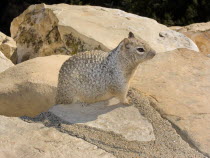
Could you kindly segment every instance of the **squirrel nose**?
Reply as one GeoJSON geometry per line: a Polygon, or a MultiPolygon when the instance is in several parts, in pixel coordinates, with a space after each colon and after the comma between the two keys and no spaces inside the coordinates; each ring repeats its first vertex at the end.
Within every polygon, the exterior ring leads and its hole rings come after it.
{"type": "Polygon", "coordinates": [[[156,55],[156,51],[154,50],[150,50],[149,52],[149,56],[154,57],[156,55]]]}

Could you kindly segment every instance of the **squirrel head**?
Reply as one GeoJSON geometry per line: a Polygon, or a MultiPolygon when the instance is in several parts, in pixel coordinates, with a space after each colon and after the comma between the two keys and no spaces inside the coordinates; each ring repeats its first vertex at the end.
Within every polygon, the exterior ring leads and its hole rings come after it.
{"type": "Polygon", "coordinates": [[[156,53],[147,43],[147,42],[142,39],[138,38],[135,38],[134,34],[131,32],[129,32],[128,37],[129,38],[126,38],[121,42],[119,46],[120,46],[120,52],[122,52],[124,57],[129,59],[134,60],[134,62],[140,63],[153,58],[154,57],[156,53]]]}

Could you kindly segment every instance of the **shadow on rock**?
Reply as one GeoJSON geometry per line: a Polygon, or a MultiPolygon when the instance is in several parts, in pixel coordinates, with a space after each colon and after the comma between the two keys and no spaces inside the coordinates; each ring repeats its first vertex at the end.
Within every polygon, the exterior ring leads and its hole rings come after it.
{"type": "Polygon", "coordinates": [[[28,122],[32,121],[35,122],[41,122],[48,123],[44,121],[46,120],[51,121],[58,124],[60,123],[64,124],[68,124],[85,123],[96,120],[99,116],[110,112],[118,108],[123,108],[128,107],[124,105],[119,103],[120,102],[116,100],[118,99],[110,99],[110,100],[98,102],[93,104],[85,105],[81,103],[69,104],[60,104],[52,107],[48,112],[44,112],[40,114],[35,117],[22,116],[20,118],[28,122]]]}
{"type": "Polygon", "coordinates": [[[73,123],[86,123],[92,121],[97,120],[100,115],[106,114],[118,108],[122,108],[126,107],[125,105],[121,104],[115,99],[111,99],[111,100],[104,101],[95,103],[94,104],[84,105],[80,103],[75,104],[57,105],[51,108],[49,111],[59,117],[68,122],[73,123]]]}
{"type": "Polygon", "coordinates": [[[37,117],[32,119],[26,117],[22,117],[22,119],[26,119],[26,121],[39,121],[43,122],[47,126],[53,126],[58,128],[64,124],[78,124],[105,131],[111,131],[117,134],[121,135],[126,139],[130,141],[147,141],[156,140],[153,132],[153,128],[150,122],[144,117],[139,113],[138,109],[133,106],[134,105],[128,106],[119,103],[117,99],[114,98],[107,101],[98,102],[87,106],[80,104],[58,105],[51,108],[48,113],[43,113],[37,117]]]}

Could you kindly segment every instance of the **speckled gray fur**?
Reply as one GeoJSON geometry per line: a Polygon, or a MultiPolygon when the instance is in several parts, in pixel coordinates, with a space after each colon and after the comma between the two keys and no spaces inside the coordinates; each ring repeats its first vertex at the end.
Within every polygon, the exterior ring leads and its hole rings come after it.
{"type": "Polygon", "coordinates": [[[58,88],[56,98],[56,104],[69,104],[77,102],[93,103],[95,102],[109,99],[113,97],[117,97],[122,103],[126,104],[128,103],[126,97],[128,91],[130,79],[131,79],[137,67],[140,63],[152,58],[155,56],[155,52],[144,40],[135,38],[133,33],[129,32],[129,37],[124,39],[120,43],[115,49],[110,52],[105,52],[97,50],[79,53],[69,58],[62,66],[59,73],[58,88]]]}

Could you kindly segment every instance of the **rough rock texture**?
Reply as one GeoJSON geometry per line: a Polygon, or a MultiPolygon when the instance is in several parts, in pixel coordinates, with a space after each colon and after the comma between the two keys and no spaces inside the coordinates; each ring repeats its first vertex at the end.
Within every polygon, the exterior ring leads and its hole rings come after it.
{"type": "Polygon", "coordinates": [[[0,51],[0,73],[4,71],[10,67],[14,65],[9,59],[5,57],[3,53],[0,51]]]}
{"type": "Polygon", "coordinates": [[[191,39],[196,43],[201,53],[205,54],[206,55],[210,55],[210,22],[206,22],[208,23],[197,23],[193,24],[183,27],[172,27],[170,28],[184,34],[191,39]]]}
{"type": "Polygon", "coordinates": [[[117,134],[121,135],[130,141],[150,141],[155,140],[155,137],[153,131],[152,125],[139,113],[138,109],[133,106],[126,106],[119,103],[117,99],[111,99],[104,102],[98,102],[94,104],[83,106],[80,104],[58,105],[52,108],[50,111],[64,120],[70,123],[86,125],[90,127],[94,127],[106,131],[111,131],[117,134]]]}
{"type": "Polygon", "coordinates": [[[11,25],[11,34],[17,43],[17,47],[18,63],[38,56],[45,56],[53,54],[73,54],[82,51],[96,49],[100,49],[106,51],[110,50],[116,47],[121,40],[126,37],[129,31],[131,31],[138,37],[140,37],[150,44],[156,52],[162,52],[172,50],[178,48],[187,48],[198,51],[197,46],[190,39],[183,35],[171,30],[165,26],[158,23],[155,20],[135,15],[116,9],[110,9],[101,7],[87,6],[73,6],[65,4],[51,5],[40,4],[38,5],[32,5],[18,17],[14,19],[11,25]]]}
{"type": "Polygon", "coordinates": [[[43,125],[39,123],[27,123],[18,118],[11,118],[0,116],[0,123],[1,121],[0,130],[0,157],[3,158],[56,158],[60,157],[65,158],[88,158],[86,157],[93,158],[114,158],[115,156],[101,149],[97,148],[97,146],[91,144],[81,139],[74,137],[70,136],[67,134],[62,133],[58,131],[54,128],[48,128],[43,125]]]}
{"type": "Polygon", "coordinates": [[[15,63],[15,61],[14,56],[16,52],[16,43],[12,38],[7,36],[1,32],[0,33],[0,51],[9,59],[13,59],[15,63]]]}
{"type": "MultiPolygon", "coordinates": [[[[175,130],[167,120],[163,119],[157,111],[151,106],[152,102],[140,92],[133,89],[129,91],[128,97],[130,101],[131,108],[138,109],[140,115],[144,116],[152,125],[154,130],[155,137],[155,141],[139,141],[135,140],[131,141],[127,139],[120,133],[112,130],[107,131],[98,127],[93,127],[82,124],[77,123],[73,124],[61,119],[50,112],[45,112],[34,118],[22,117],[22,119],[28,122],[42,122],[48,127],[53,127],[62,132],[85,140],[110,153],[119,158],[204,158],[204,156],[191,147],[177,134],[175,130]]],[[[124,124],[121,122],[125,122],[124,118],[131,122],[128,125],[128,131],[133,123],[131,119],[133,114],[129,109],[129,107],[126,107],[130,112],[129,116],[122,118],[123,114],[118,114],[117,120],[113,120],[113,122],[117,122],[116,126],[124,124]]],[[[111,125],[111,120],[105,118],[101,112],[98,107],[94,114],[91,112],[94,116],[98,115],[98,118],[94,118],[98,120],[104,118],[102,125],[106,125],[103,122],[107,121],[111,125]]],[[[122,107],[116,107],[118,108],[112,110],[106,113],[114,114],[117,109],[122,107]]],[[[62,115],[62,118],[71,118],[68,116],[63,115],[70,113],[65,111],[62,115]]],[[[84,107],[84,116],[89,112],[85,111],[91,109],[87,107],[84,107]]],[[[73,116],[77,121],[81,115],[78,116],[75,113],[73,116]]],[[[131,134],[135,136],[135,129],[134,127],[131,134]]],[[[127,112],[121,110],[124,114],[127,112]]],[[[134,114],[135,118],[138,114],[134,114]]],[[[138,126],[142,126],[141,122],[138,126]]],[[[85,119],[84,117],[79,120],[85,119]]],[[[116,129],[116,127],[111,128],[116,129]]],[[[79,108],[82,109],[82,107],[79,108]]],[[[90,118],[90,116],[87,117],[90,118]]]]}
{"type": "Polygon", "coordinates": [[[132,86],[139,89],[144,92],[145,92],[156,100],[158,104],[154,104],[154,105],[162,115],[171,121],[180,130],[181,134],[199,150],[206,154],[206,155],[210,156],[210,99],[209,95],[210,93],[210,59],[196,52],[185,49],[179,49],[171,52],[157,54],[155,58],[147,62],[140,65],[132,83],[132,86]]]}
{"type": "Polygon", "coordinates": [[[37,58],[17,65],[5,71],[0,74],[0,114],[8,116],[25,116],[23,115],[32,116],[36,116],[41,112],[45,111],[54,104],[58,79],[58,75],[60,68],[64,61],[68,59],[70,56],[59,55],[55,56],[41,57],[37,58]]]}

